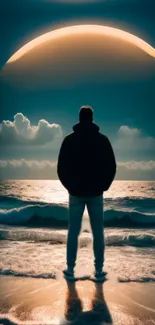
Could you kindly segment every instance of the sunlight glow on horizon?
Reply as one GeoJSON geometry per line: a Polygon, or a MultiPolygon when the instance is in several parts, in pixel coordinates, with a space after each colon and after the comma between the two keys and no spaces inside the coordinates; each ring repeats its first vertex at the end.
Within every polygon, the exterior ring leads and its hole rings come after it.
{"type": "Polygon", "coordinates": [[[146,53],[154,58],[155,58],[155,49],[149,44],[143,40],[136,36],[128,32],[118,29],[111,27],[99,25],[77,25],[75,26],[71,26],[65,27],[51,31],[40,36],[36,38],[29,42],[18,50],[7,62],[7,64],[10,63],[17,61],[27,53],[32,50],[39,45],[40,45],[48,41],[56,39],[60,37],[71,35],[77,35],[85,33],[94,34],[112,37],[125,41],[137,47],[146,53]]]}

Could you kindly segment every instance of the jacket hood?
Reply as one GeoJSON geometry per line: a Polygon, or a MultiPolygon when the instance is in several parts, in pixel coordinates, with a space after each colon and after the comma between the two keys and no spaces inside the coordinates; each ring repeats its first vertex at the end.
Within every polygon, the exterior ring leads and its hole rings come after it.
{"type": "Polygon", "coordinates": [[[99,126],[98,126],[94,123],[86,123],[88,124],[84,123],[77,123],[77,124],[73,126],[73,131],[76,132],[99,132],[99,128],[100,130],[99,126]]]}

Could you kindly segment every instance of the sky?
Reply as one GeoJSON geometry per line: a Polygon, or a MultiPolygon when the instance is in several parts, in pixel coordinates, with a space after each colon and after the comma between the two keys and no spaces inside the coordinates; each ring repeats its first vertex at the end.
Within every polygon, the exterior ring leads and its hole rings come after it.
{"type": "Polygon", "coordinates": [[[57,179],[56,166],[60,146],[65,135],[72,132],[72,126],[78,122],[78,114],[80,106],[90,104],[94,110],[94,122],[100,126],[100,131],[106,134],[112,142],[117,161],[117,179],[155,180],[155,98],[154,94],[155,84],[155,60],[129,44],[116,40],[87,35],[62,38],[58,41],[40,46],[11,66],[5,64],[13,54],[28,42],[43,34],[66,26],[83,25],[102,25],[117,28],[135,35],[155,47],[155,5],[154,0],[112,0],[86,1],[64,0],[58,1],[46,0],[0,0],[0,40],[1,44],[0,61],[0,179],[11,178],[43,178],[57,179]]]}

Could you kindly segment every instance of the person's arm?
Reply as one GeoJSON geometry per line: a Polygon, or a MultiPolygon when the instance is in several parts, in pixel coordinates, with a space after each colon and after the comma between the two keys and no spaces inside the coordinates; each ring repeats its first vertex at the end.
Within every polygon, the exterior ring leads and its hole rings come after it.
{"type": "Polygon", "coordinates": [[[116,171],[116,161],[113,149],[111,144],[108,138],[106,136],[105,141],[105,146],[104,150],[105,160],[105,165],[104,172],[107,174],[105,174],[104,191],[107,191],[111,185],[115,177],[116,171]]]}
{"type": "Polygon", "coordinates": [[[57,169],[57,173],[60,180],[63,186],[68,190],[69,181],[69,177],[68,172],[69,168],[68,163],[69,165],[68,147],[68,144],[66,139],[66,137],[62,143],[59,154],[58,158],[57,169]]]}

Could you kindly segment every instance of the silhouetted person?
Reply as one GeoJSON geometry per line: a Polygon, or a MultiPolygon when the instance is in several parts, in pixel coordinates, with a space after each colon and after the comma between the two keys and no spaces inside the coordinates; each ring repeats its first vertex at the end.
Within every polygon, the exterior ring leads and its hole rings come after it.
{"type": "MultiPolygon", "coordinates": [[[[67,282],[67,294],[65,308],[64,315],[66,320],[72,324],[76,325],[83,324],[89,324],[89,325],[93,324],[97,325],[108,324],[112,324],[112,318],[104,297],[103,289],[103,285],[98,283],[98,285],[96,282],[94,296],[91,303],[91,309],[88,311],[83,311],[83,305],[77,291],[75,282],[67,282]]],[[[65,321],[61,324],[65,325],[65,321]]]]}
{"type": "Polygon", "coordinates": [[[69,227],[67,243],[67,270],[64,271],[65,277],[69,279],[73,279],[77,253],[78,241],[78,237],[80,233],[83,213],[86,205],[88,210],[93,236],[93,245],[95,260],[94,259],[95,269],[95,276],[96,280],[101,281],[105,278],[105,272],[103,272],[104,256],[104,240],[103,201],[103,192],[108,190],[115,176],[116,170],[116,165],[115,158],[111,144],[106,136],[99,132],[99,127],[93,123],[93,112],[92,108],[88,106],[85,106],[80,109],[79,118],[79,123],[72,128],[74,132],[65,137],[60,150],[57,169],[59,178],[63,185],[69,191],[69,227]]]}

